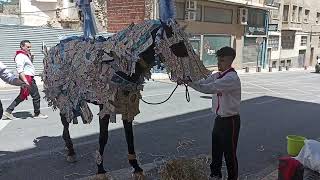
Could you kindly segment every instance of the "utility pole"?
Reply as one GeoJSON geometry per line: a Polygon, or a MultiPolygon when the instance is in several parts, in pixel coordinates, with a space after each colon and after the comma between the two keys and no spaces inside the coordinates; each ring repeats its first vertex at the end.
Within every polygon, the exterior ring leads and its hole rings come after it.
{"type": "Polygon", "coordinates": [[[18,0],[18,4],[19,10],[18,9],[19,13],[18,11],[19,24],[21,27],[22,23],[22,18],[21,20],[22,16],[21,18],[22,11],[21,8],[22,10],[21,1],[23,0],[18,0]]]}

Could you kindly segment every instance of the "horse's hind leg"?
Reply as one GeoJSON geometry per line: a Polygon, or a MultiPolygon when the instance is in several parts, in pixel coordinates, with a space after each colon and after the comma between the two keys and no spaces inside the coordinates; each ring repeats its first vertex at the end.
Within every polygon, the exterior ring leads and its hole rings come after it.
{"type": "MultiPolygon", "coordinates": [[[[99,117],[99,124],[100,128],[99,141],[99,150],[97,153],[96,157],[96,161],[98,168],[98,174],[105,174],[106,172],[103,165],[103,155],[105,147],[108,141],[108,131],[109,121],[110,115],[106,115],[102,118],[99,117]]],[[[100,111],[104,108],[102,107],[104,106],[100,105],[100,111]]]]}
{"type": "Polygon", "coordinates": [[[66,118],[65,115],[64,115],[60,113],[61,121],[63,125],[64,129],[63,130],[63,136],[62,136],[65,142],[65,146],[66,146],[68,152],[67,153],[67,161],[70,162],[76,162],[76,156],[73,145],[70,135],[69,130],[69,123],[68,123],[66,118]]]}
{"type": "Polygon", "coordinates": [[[134,143],[133,128],[132,121],[130,122],[126,120],[123,120],[123,123],[125,131],[126,140],[128,147],[128,160],[131,166],[133,167],[134,171],[134,173],[133,171],[135,177],[133,178],[139,179],[143,179],[144,177],[143,173],[143,169],[139,166],[138,161],[137,161],[134,147],[134,143]]]}

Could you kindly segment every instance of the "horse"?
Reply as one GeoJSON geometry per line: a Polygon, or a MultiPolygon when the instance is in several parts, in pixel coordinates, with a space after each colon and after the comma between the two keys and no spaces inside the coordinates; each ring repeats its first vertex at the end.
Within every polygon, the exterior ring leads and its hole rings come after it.
{"type": "Polygon", "coordinates": [[[204,66],[199,57],[194,51],[191,44],[188,39],[188,34],[179,25],[176,21],[171,19],[170,21],[164,22],[157,20],[151,20],[136,24],[132,24],[123,30],[107,38],[99,37],[87,40],[82,37],[70,37],[65,39],[45,53],[43,78],[45,98],[48,102],[49,106],[60,110],[60,115],[63,126],[63,136],[67,152],[67,161],[72,162],[76,162],[76,155],[70,135],[69,126],[70,122],[77,123],[77,117],[81,116],[84,123],[91,123],[93,116],[87,103],[92,103],[99,106],[99,124],[100,128],[99,137],[99,147],[96,153],[97,175],[104,175],[106,172],[104,168],[103,158],[105,147],[108,141],[108,128],[110,121],[115,122],[116,114],[121,114],[124,128],[128,151],[128,159],[129,163],[133,169],[133,175],[140,178],[143,177],[143,170],[138,163],[134,146],[133,121],[135,116],[139,113],[139,100],[142,98],[140,92],[143,88],[143,83],[152,76],[150,72],[155,65],[164,64],[172,82],[177,82],[181,80],[198,80],[204,77],[210,73],[204,66]]]}

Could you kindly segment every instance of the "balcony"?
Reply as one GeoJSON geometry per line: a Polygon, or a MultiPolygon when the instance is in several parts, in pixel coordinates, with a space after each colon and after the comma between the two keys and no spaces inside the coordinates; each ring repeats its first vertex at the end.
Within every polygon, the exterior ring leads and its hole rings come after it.
{"type": "Polygon", "coordinates": [[[298,31],[302,30],[302,24],[300,23],[295,23],[283,22],[282,25],[282,30],[293,30],[298,31]]]}
{"type": "Polygon", "coordinates": [[[278,8],[274,7],[273,3],[279,1],[277,0],[207,0],[213,2],[217,2],[227,4],[239,5],[249,7],[260,9],[267,10],[273,9],[277,9],[278,8]]]}
{"type": "Polygon", "coordinates": [[[47,3],[56,3],[59,1],[55,0],[35,0],[36,2],[47,3]]]}

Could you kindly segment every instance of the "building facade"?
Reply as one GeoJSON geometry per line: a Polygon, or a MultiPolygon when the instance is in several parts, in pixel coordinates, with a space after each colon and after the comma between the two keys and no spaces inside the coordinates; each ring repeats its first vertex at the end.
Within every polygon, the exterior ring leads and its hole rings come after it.
{"type": "MultiPolygon", "coordinates": [[[[201,1],[189,0],[175,0],[177,14],[176,12],[177,19],[181,26],[186,26],[186,30],[191,36],[190,40],[196,52],[199,54],[200,58],[208,68],[215,68],[217,65],[217,60],[214,53],[223,46],[230,46],[236,49],[237,55],[234,65],[237,69],[248,67],[266,66],[267,60],[266,61],[267,46],[268,16],[270,8],[276,9],[268,2],[271,0],[205,0],[201,1]]],[[[139,22],[148,19],[158,19],[159,9],[158,0],[134,0],[129,3],[125,0],[108,0],[107,5],[108,22],[107,28],[108,32],[116,32],[127,26],[133,22],[139,22]]]]}
{"type": "Polygon", "coordinates": [[[277,32],[269,32],[269,36],[268,51],[271,56],[269,56],[270,63],[269,66],[274,68],[287,66],[290,67],[304,67],[313,66],[316,61],[316,57],[320,55],[320,5],[318,0],[282,0],[278,2],[279,10],[277,11],[271,11],[271,15],[270,24],[274,25],[276,23],[279,28],[277,32]],[[277,36],[280,31],[279,38],[277,36]]]}
{"type": "MultiPolygon", "coordinates": [[[[44,27],[51,27],[63,29],[68,29],[81,30],[82,25],[79,20],[77,7],[76,9],[75,4],[75,0],[0,0],[0,24],[10,25],[14,25],[44,27]]],[[[98,30],[105,31],[106,27],[106,2],[98,0],[93,0],[92,6],[94,7],[95,11],[96,18],[98,30]]]]}

